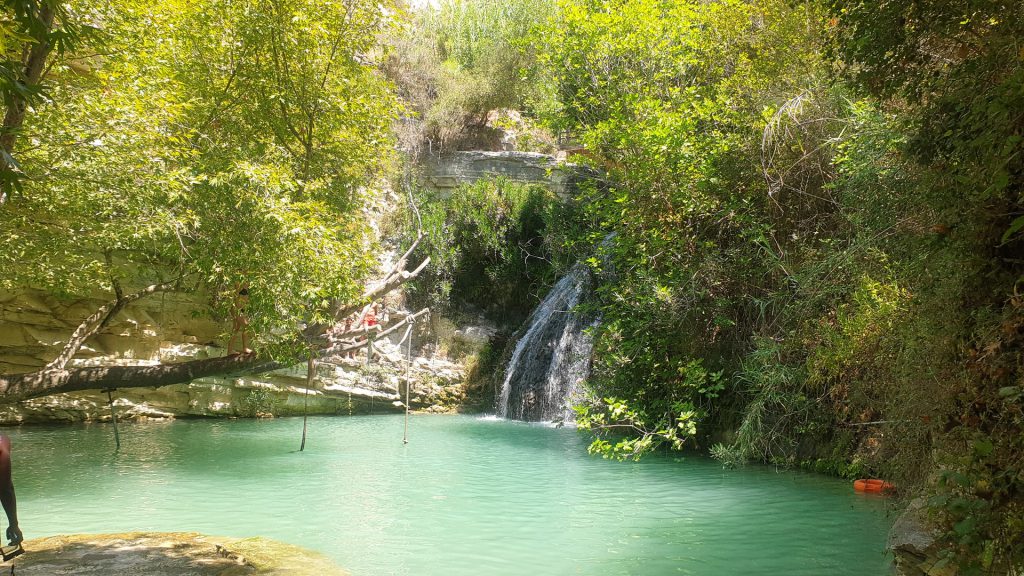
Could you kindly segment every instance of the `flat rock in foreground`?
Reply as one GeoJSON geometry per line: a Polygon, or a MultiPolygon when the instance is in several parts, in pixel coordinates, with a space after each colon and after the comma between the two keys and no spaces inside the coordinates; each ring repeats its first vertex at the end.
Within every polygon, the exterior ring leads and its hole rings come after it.
{"type": "Polygon", "coordinates": [[[196,533],[165,533],[135,532],[135,533],[59,536],[29,540],[24,543],[25,554],[3,565],[0,572],[7,572],[7,566],[13,563],[19,576],[91,575],[162,576],[234,576],[243,575],[344,576],[348,574],[322,555],[299,547],[263,538],[238,539],[206,536],[196,533]]]}

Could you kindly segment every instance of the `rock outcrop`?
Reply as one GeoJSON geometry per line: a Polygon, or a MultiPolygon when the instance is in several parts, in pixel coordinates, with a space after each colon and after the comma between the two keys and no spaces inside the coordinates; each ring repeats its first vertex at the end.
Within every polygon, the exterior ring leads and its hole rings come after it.
{"type": "MultiPolygon", "coordinates": [[[[355,358],[332,358],[319,365],[315,387],[307,392],[305,365],[244,378],[206,378],[159,388],[112,391],[110,395],[119,418],[136,419],[184,417],[241,417],[302,414],[340,414],[403,409],[405,382],[411,381],[410,406],[438,412],[456,407],[465,397],[464,367],[456,359],[473,356],[495,335],[492,327],[465,327],[448,336],[429,335],[426,323],[417,326],[413,341],[428,343],[419,348],[414,344],[411,366],[397,345],[400,332],[379,343],[380,358],[367,366],[363,352],[355,358]],[[455,357],[455,363],[427,353],[455,357]]],[[[162,364],[223,356],[231,320],[212,316],[209,295],[165,292],[132,303],[114,321],[85,342],[68,367],[162,364]]],[[[32,290],[14,292],[0,291],[0,373],[15,374],[36,371],[54,358],[80,322],[113,297],[99,292],[93,298],[67,299],[32,290]]],[[[593,176],[588,170],[540,153],[508,152],[461,152],[426,160],[421,167],[422,182],[441,191],[491,175],[502,175],[514,181],[540,183],[560,195],[570,195],[577,182],[593,176]]],[[[0,406],[0,425],[36,422],[110,420],[111,412],[107,394],[96,391],[56,395],[0,406]]],[[[374,226],[402,199],[385,188],[384,193],[365,215],[374,226]]],[[[387,259],[397,255],[383,254],[382,268],[389,269],[387,259]]]]}
{"type": "Polygon", "coordinates": [[[542,184],[562,198],[569,198],[580,181],[591,178],[595,175],[585,167],[559,162],[555,157],[538,153],[507,151],[460,151],[426,159],[422,164],[421,183],[441,192],[450,191],[462,184],[469,184],[486,177],[501,176],[519,182],[542,184]]]}
{"type": "Polygon", "coordinates": [[[253,575],[276,576],[344,576],[348,574],[323,555],[306,549],[264,538],[237,539],[206,536],[195,533],[139,533],[59,536],[29,540],[24,543],[25,553],[9,562],[14,565],[19,576],[51,576],[61,574],[89,575],[176,576],[232,576],[253,575]]]}
{"type": "MultiPolygon", "coordinates": [[[[115,391],[110,394],[119,419],[158,419],[180,417],[244,417],[303,414],[345,414],[401,410],[399,393],[406,379],[405,345],[399,350],[396,336],[377,342],[374,363],[366,364],[363,352],[352,358],[330,358],[319,364],[313,389],[306,391],[306,364],[254,376],[235,378],[202,378],[187,384],[115,391]]],[[[140,301],[122,312],[114,322],[90,340],[72,361],[72,366],[148,365],[214,357],[224,355],[225,333],[231,322],[210,317],[196,299],[178,294],[164,294],[140,301]]],[[[103,303],[102,298],[68,301],[28,290],[20,294],[0,293],[0,371],[14,373],[36,370],[54,357],[80,320],[103,303]]],[[[0,424],[91,421],[106,421],[112,417],[107,395],[98,391],[56,395],[0,406],[0,424]]],[[[411,407],[436,411],[449,409],[462,397],[463,367],[447,360],[413,356],[408,372],[411,407]]]]}
{"type": "Polygon", "coordinates": [[[956,574],[955,566],[941,560],[940,555],[942,548],[939,542],[939,533],[932,527],[927,516],[925,501],[916,499],[901,513],[894,523],[889,536],[889,548],[893,553],[896,572],[897,576],[952,576],[956,574]]]}

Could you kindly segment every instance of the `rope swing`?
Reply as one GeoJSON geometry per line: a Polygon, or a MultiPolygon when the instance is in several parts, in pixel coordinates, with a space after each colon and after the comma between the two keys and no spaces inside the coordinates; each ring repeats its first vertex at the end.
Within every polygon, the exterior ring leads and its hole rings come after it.
{"type": "Polygon", "coordinates": [[[404,423],[403,444],[408,444],[408,428],[410,405],[410,399],[411,381],[410,377],[411,363],[411,352],[413,324],[415,323],[415,316],[410,316],[408,320],[408,326],[402,341],[406,342],[407,348],[407,355],[405,371],[405,397],[404,406],[405,410],[404,423]]]}
{"type": "Polygon", "coordinates": [[[121,445],[119,435],[117,415],[116,410],[112,396],[113,389],[109,388],[105,390],[108,396],[108,404],[110,408],[115,440],[116,447],[115,451],[119,451],[121,445]]]}
{"type": "Polygon", "coordinates": [[[307,362],[307,379],[304,397],[304,403],[303,424],[302,437],[299,452],[303,451],[306,443],[307,433],[308,407],[308,401],[309,389],[313,384],[315,376],[315,361],[313,356],[311,353],[307,362]]]}

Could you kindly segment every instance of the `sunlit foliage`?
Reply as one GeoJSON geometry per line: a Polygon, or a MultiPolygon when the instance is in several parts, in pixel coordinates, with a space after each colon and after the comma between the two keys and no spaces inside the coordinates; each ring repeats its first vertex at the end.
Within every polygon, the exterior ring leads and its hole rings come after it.
{"type": "Polygon", "coordinates": [[[100,27],[96,40],[71,53],[52,56],[45,97],[32,107],[17,143],[27,178],[23,191],[1,207],[0,232],[10,241],[0,255],[1,285],[8,290],[28,286],[70,296],[94,295],[122,284],[126,289],[174,279],[183,290],[201,290],[210,295],[213,308],[227,311],[240,287],[249,287],[252,328],[267,341],[287,340],[299,322],[321,320],[331,300],[354,298],[371,263],[368,229],[361,210],[367,186],[389,156],[391,124],[398,105],[374,67],[377,36],[393,24],[393,14],[378,2],[306,2],[301,0],[136,2],[125,0],[91,5],[91,20],[100,27]]]}
{"type": "Polygon", "coordinates": [[[750,162],[771,111],[816,82],[809,69],[816,56],[805,24],[816,16],[808,6],[756,5],[740,2],[658,2],[637,0],[616,2],[567,2],[547,37],[545,59],[555,71],[564,127],[577,132],[598,167],[607,171],[611,186],[596,186],[577,200],[591,225],[591,234],[579,240],[580,252],[599,245],[603,251],[589,260],[595,269],[609,268],[599,294],[603,319],[597,336],[593,384],[605,395],[616,397],[647,414],[645,428],[676,430],[683,413],[707,414],[709,408],[702,378],[693,378],[694,366],[716,366],[733,350],[735,325],[743,312],[745,287],[762,283],[761,277],[772,274],[775,263],[759,254],[761,245],[776,249],[769,211],[770,198],[757,165],[750,162]],[[611,232],[615,240],[600,242],[611,232]]]}

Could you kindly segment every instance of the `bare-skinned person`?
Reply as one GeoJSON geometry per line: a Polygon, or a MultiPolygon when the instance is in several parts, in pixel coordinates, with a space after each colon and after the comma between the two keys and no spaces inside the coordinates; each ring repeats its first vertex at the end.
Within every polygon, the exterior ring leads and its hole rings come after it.
{"type": "Polygon", "coordinates": [[[3,507],[8,520],[8,527],[6,531],[6,536],[11,546],[20,544],[24,538],[18,522],[16,499],[12,476],[11,463],[11,442],[9,436],[0,433],[0,503],[3,507]]]}
{"type": "Polygon", "coordinates": [[[227,345],[227,354],[250,354],[252,351],[249,346],[248,330],[249,324],[248,316],[249,296],[248,284],[235,285],[237,290],[231,307],[232,325],[232,332],[227,345]],[[234,345],[237,336],[240,343],[241,349],[237,351],[234,345]]]}

